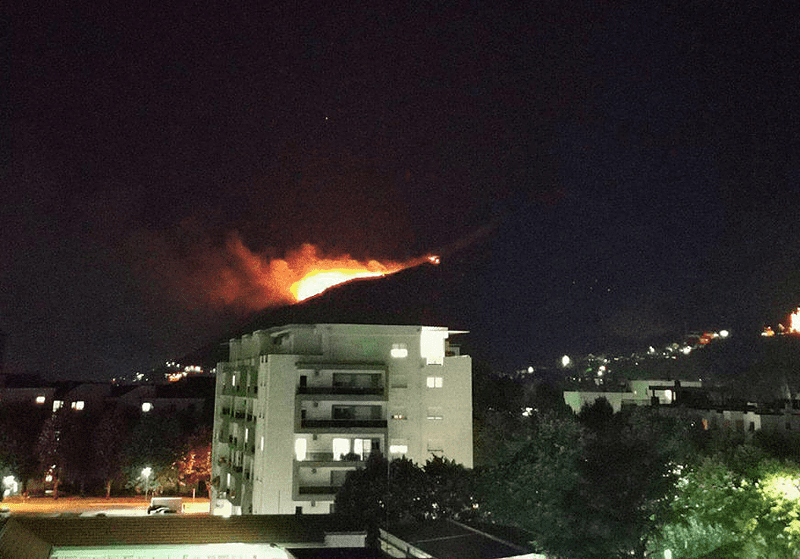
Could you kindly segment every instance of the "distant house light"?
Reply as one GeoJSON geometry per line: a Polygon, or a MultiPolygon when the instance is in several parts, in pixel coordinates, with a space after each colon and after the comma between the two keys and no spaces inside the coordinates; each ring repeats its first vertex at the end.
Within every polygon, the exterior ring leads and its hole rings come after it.
{"type": "Polygon", "coordinates": [[[79,411],[84,409],[84,401],[73,401],[71,404],[71,408],[79,411]]]}
{"type": "Polygon", "coordinates": [[[390,354],[392,358],[407,358],[408,354],[407,344],[403,343],[393,343],[391,349],[390,354]]]}
{"type": "Polygon", "coordinates": [[[151,402],[143,402],[141,406],[142,412],[148,412],[152,410],[153,406],[151,402]]]}
{"type": "Polygon", "coordinates": [[[429,388],[443,388],[443,377],[439,377],[429,376],[426,380],[426,386],[429,388]]]}
{"type": "Polygon", "coordinates": [[[55,412],[62,407],[63,407],[64,402],[61,400],[54,400],[53,402],[52,411],[55,412]]]}
{"type": "Polygon", "coordinates": [[[40,395],[35,398],[35,403],[40,405],[45,403],[46,399],[46,397],[42,395],[40,395]]]}

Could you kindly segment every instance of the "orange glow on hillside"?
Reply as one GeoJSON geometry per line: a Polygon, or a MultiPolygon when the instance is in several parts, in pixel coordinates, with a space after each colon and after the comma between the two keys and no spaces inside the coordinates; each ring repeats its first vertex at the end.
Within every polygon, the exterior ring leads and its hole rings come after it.
{"type": "Polygon", "coordinates": [[[289,289],[296,300],[301,301],[318,294],[333,286],[358,278],[378,277],[397,270],[385,271],[372,271],[361,269],[349,269],[320,270],[310,272],[300,280],[294,283],[289,289]]]}
{"type": "Polygon", "coordinates": [[[226,263],[216,269],[211,287],[207,292],[214,300],[226,305],[232,305],[253,309],[261,309],[271,306],[302,301],[320,293],[333,286],[356,279],[384,276],[425,263],[439,264],[439,256],[429,255],[405,261],[356,260],[348,255],[322,256],[318,248],[310,244],[304,244],[300,248],[290,252],[283,258],[272,258],[254,253],[248,249],[238,237],[232,237],[227,244],[226,263]]]}

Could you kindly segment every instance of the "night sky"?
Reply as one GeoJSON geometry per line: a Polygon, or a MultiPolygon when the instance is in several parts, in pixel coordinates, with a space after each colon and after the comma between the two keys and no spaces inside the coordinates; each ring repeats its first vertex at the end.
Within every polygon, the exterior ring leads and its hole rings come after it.
{"type": "Polygon", "coordinates": [[[7,335],[5,371],[40,373],[48,378],[102,378],[150,368],[227,334],[265,303],[262,298],[220,297],[220,281],[236,267],[235,246],[266,263],[312,242],[323,255],[403,261],[473,238],[481,250],[456,252],[452,258],[475,258],[473,288],[462,303],[475,318],[467,344],[499,368],[545,362],[570,351],[599,351],[706,328],[730,328],[736,335],[776,323],[800,304],[800,29],[796,13],[761,2],[710,1],[473,3],[444,9],[433,3],[370,3],[374,8],[292,7],[77,7],[17,8],[3,37],[6,73],[0,223],[0,327],[7,335]]]}

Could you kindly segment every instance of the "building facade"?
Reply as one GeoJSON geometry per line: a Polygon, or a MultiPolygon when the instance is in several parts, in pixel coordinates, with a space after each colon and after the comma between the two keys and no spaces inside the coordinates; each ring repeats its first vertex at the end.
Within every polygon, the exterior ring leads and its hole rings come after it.
{"type": "Polygon", "coordinates": [[[405,456],[420,464],[437,454],[471,468],[473,463],[472,438],[471,359],[447,343],[454,332],[442,327],[335,324],[294,325],[258,331],[230,341],[230,361],[218,364],[212,463],[212,511],[218,514],[257,514],[328,513],[347,472],[363,465],[371,453],[379,452],[390,459],[405,456]]]}

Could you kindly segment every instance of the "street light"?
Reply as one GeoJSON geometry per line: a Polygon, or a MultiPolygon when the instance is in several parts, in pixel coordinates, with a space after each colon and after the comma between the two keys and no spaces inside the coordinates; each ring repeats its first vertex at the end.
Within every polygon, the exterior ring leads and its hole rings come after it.
{"type": "Polygon", "coordinates": [[[149,477],[152,472],[152,470],[150,467],[146,467],[142,469],[141,473],[145,480],[145,500],[146,500],[149,487],[149,477]]]}

